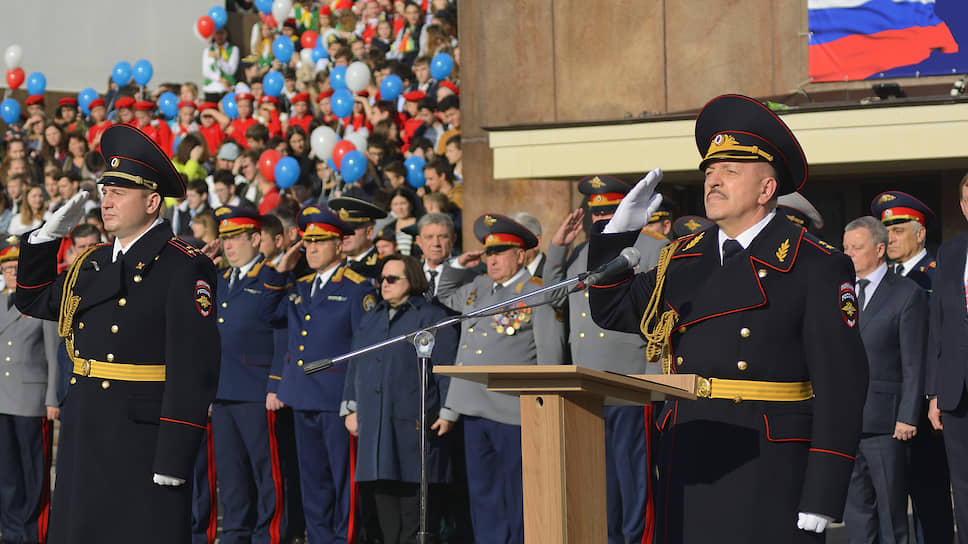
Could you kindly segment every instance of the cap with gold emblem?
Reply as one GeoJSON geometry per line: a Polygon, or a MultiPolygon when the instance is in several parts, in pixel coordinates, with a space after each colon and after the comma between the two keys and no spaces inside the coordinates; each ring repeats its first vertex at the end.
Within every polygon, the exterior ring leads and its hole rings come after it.
{"type": "Polygon", "coordinates": [[[18,237],[11,234],[0,242],[0,263],[19,259],[19,245],[20,241],[18,237]]]}
{"type": "Polygon", "coordinates": [[[664,197],[657,209],[653,212],[648,221],[649,224],[658,222],[666,219],[671,220],[675,212],[675,203],[664,197]]]}
{"type": "Polygon", "coordinates": [[[314,205],[305,207],[299,212],[298,225],[303,241],[320,241],[338,238],[354,234],[354,227],[338,218],[331,210],[314,205]]]}
{"type": "Polygon", "coordinates": [[[584,177],[578,185],[579,192],[588,196],[588,209],[593,214],[609,214],[615,211],[619,203],[631,189],[632,185],[614,177],[603,175],[584,177]]]}
{"type": "Polygon", "coordinates": [[[881,219],[882,223],[886,226],[909,221],[916,221],[925,227],[931,226],[936,220],[934,212],[920,200],[906,193],[898,191],[887,191],[876,196],[871,203],[871,210],[874,215],[881,219]]]}
{"type": "Polygon", "coordinates": [[[479,217],[474,224],[474,234],[484,246],[486,253],[497,253],[513,247],[528,249],[535,247],[539,242],[531,231],[517,222],[505,216],[496,214],[486,214],[479,217]]]}
{"type": "Polygon", "coordinates": [[[713,222],[703,217],[694,215],[687,215],[679,218],[672,224],[672,231],[674,238],[678,238],[696,233],[714,225],[713,222]]]}
{"type": "Polygon", "coordinates": [[[260,216],[254,211],[240,207],[230,206],[221,206],[213,212],[215,219],[218,224],[218,233],[221,238],[231,237],[246,231],[261,229],[261,223],[260,216]]]}
{"type": "Polygon", "coordinates": [[[181,197],[185,195],[185,189],[182,179],[163,150],[142,131],[128,124],[115,124],[105,130],[101,138],[101,152],[105,161],[106,169],[98,183],[106,185],[142,188],[158,192],[161,196],[181,197]]]}
{"type": "Polygon", "coordinates": [[[387,212],[367,201],[351,197],[340,197],[328,200],[328,207],[337,213],[340,220],[359,226],[362,223],[367,223],[387,217],[387,212]]]}
{"type": "Polygon", "coordinates": [[[816,230],[822,229],[824,224],[823,218],[810,201],[798,192],[793,192],[779,197],[777,205],[777,213],[785,217],[792,222],[804,228],[816,230]]]}
{"type": "Polygon", "coordinates": [[[702,172],[709,163],[721,161],[752,161],[767,162],[775,168],[778,180],[777,196],[799,190],[805,183],[808,171],[807,162],[801,146],[792,132],[782,120],[768,108],[756,100],[742,95],[722,95],[710,101],[698,114],[695,127],[695,140],[702,159],[699,167],[702,172]]]}

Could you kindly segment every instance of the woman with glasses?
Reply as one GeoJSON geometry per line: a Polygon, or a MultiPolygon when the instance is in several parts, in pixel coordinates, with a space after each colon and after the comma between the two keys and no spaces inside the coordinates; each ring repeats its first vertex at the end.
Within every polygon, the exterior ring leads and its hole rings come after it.
{"type": "MultiPolygon", "coordinates": [[[[384,544],[415,543],[419,525],[418,500],[421,461],[419,451],[419,362],[413,344],[403,342],[352,360],[348,366],[341,410],[348,431],[358,438],[356,481],[370,488],[374,497],[376,513],[384,544]]],[[[443,309],[430,302],[423,295],[429,286],[420,263],[413,257],[396,254],[384,259],[378,280],[382,299],[373,310],[365,314],[353,339],[353,348],[360,348],[431,325],[447,316],[443,309]]],[[[428,477],[430,493],[428,504],[428,530],[435,540],[440,520],[440,485],[451,481],[450,441],[444,436],[452,427],[458,415],[442,406],[449,383],[448,378],[433,375],[428,369],[426,408],[428,447],[428,477]]],[[[437,330],[431,364],[452,364],[456,354],[458,336],[453,326],[437,330]]]]}

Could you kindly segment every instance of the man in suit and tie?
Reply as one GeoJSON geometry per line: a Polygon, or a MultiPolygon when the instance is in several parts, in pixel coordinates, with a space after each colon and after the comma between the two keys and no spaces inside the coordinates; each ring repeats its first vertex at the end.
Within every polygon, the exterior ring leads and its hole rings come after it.
{"type": "Polygon", "coordinates": [[[865,216],[847,223],[843,240],[845,252],[853,261],[857,277],[857,294],[860,331],[869,363],[869,382],[863,416],[862,434],[850,482],[844,518],[850,543],[868,543],[879,542],[908,543],[907,494],[905,462],[908,450],[906,442],[915,436],[922,403],[924,350],[927,326],[927,294],[915,282],[889,271],[886,263],[887,229],[875,217],[865,216]]]}
{"type": "MultiPolygon", "coordinates": [[[[966,301],[968,238],[967,232],[946,242],[939,248],[933,293],[930,303],[930,319],[927,357],[926,392],[929,398],[929,419],[936,430],[943,429],[944,445],[949,458],[962,460],[968,456],[968,399],[966,395],[966,377],[968,373],[968,345],[964,340],[968,332],[968,305],[966,301]]],[[[968,542],[968,463],[957,462],[950,465],[956,519],[959,529],[959,542],[968,542]]],[[[959,193],[962,213],[968,220],[968,175],[960,182],[959,193]]]]}
{"type": "Polygon", "coordinates": [[[436,296],[436,291],[444,264],[450,257],[453,250],[455,238],[455,227],[453,221],[448,215],[441,213],[428,213],[421,217],[416,226],[418,230],[414,240],[421,251],[424,271],[429,283],[428,293],[432,296],[436,296]]]}

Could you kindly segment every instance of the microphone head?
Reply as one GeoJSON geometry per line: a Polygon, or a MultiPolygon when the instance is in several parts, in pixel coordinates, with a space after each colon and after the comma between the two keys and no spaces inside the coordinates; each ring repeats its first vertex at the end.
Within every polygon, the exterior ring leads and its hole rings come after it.
{"type": "Polygon", "coordinates": [[[633,268],[639,264],[641,257],[640,251],[634,247],[626,247],[621,251],[620,255],[625,258],[628,262],[630,268],[633,268]]]}

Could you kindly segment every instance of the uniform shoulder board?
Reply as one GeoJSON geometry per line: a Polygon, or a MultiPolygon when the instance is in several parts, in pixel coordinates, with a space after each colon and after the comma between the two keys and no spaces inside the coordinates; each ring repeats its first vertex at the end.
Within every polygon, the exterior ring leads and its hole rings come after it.
{"type": "Polygon", "coordinates": [[[699,243],[705,236],[706,231],[700,231],[700,232],[682,237],[678,239],[679,245],[675,250],[675,254],[682,254],[686,253],[699,243]]]}
{"type": "Polygon", "coordinates": [[[343,270],[343,277],[357,284],[360,284],[368,280],[365,277],[346,266],[343,270]]]}
{"type": "Polygon", "coordinates": [[[666,236],[662,235],[662,234],[655,231],[649,229],[643,228],[639,233],[644,234],[658,240],[667,240],[666,236]]]}
{"type": "Polygon", "coordinates": [[[246,275],[248,277],[257,277],[261,269],[265,265],[265,261],[260,262],[255,264],[252,268],[246,275]]]}
{"type": "Polygon", "coordinates": [[[173,237],[167,242],[172,246],[191,257],[205,256],[202,252],[186,242],[178,238],[173,237]]]}
{"type": "Polygon", "coordinates": [[[299,280],[296,281],[303,282],[309,282],[313,281],[313,280],[316,275],[317,274],[314,272],[303,276],[297,279],[299,280]]]}
{"type": "Polygon", "coordinates": [[[803,241],[807,242],[812,245],[816,247],[825,253],[828,254],[839,252],[836,247],[820,239],[806,231],[803,235],[803,241]]]}
{"type": "Polygon", "coordinates": [[[927,268],[936,268],[936,260],[932,260],[927,266],[927,268]]]}

